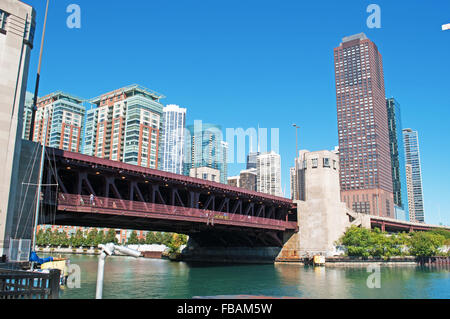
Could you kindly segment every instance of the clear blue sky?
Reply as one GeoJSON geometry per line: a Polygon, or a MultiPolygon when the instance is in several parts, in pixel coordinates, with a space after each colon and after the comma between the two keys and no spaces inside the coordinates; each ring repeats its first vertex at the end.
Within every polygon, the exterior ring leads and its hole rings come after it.
{"type": "MultiPolygon", "coordinates": [[[[51,0],[41,77],[40,96],[59,89],[87,99],[129,84],[137,83],[166,95],[165,104],[177,104],[188,109],[188,125],[197,119],[231,128],[263,127],[280,129],[280,151],[282,158],[282,184],[289,196],[289,169],[295,161],[295,137],[294,122],[301,126],[300,148],[312,150],[331,149],[338,144],[333,57],[333,48],[338,46],[343,36],[363,32],[376,43],[383,57],[386,97],[395,97],[402,107],[403,125],[419,131],[422,163],[426,222],[450,224],[450,91],[449,82],[450,60],[450,31],[441,31],[441,24],[450,23],[450,2],[439,0],[380,1],[374,0],[335,1],[195,0],[116,1],[104,0],[51,0]],[[81,6],[82,29],[68,29],[66,8],[71,2],[81,6]],[[376,2],[381,8],[381,29],[368,29],[366,6],[376,2]]],[[[25,0],[37,10],[37,28],[28,84],[28,90],[33,92],[46,0],[25,0]]],[[[234,164],[229,166],[229,175],[237,174],[244,165],[234,164]]]]}

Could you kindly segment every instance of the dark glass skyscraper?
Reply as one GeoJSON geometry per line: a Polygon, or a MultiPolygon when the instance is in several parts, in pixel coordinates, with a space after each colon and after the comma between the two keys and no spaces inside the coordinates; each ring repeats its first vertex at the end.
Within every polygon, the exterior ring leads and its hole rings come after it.
{"type": "Polygon", "coordinates": [[[407,186],[406,187],[405,158],[403,140],[401,116],[400,104],[393,98],[386,99],[390,146],[393,184],[394,203],[395,213],[395,218],[403,220],[409,220],[408,215],[407,186]]]}
{"type": "Polygon", "coordinates": [[[392,175],[388,122],[385,93],[382,57],[378,50],[377,46],[362,33],[343,38],[341,45],[334,49],[338,124],[340,159],[341,168],[340,172],[341,192],[342,199],[353,211],[379,216],[394,217],[394,205],[392,175]]]}

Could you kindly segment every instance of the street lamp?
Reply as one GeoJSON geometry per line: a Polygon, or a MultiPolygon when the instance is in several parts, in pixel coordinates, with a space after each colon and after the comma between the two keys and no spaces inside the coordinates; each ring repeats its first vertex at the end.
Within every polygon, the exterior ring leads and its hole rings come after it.
{"type": "Polygon", "coordinates": [[[299,156],[298,151],[298,130],[300,127],[296,125],[298,124],[293,124],[293,126],[296,130],[296,146],[295,165],[295,180],[296,196],[296,200],[299,200],[299,188],[298,171],[298,159],[297,157],[299,156]]]}

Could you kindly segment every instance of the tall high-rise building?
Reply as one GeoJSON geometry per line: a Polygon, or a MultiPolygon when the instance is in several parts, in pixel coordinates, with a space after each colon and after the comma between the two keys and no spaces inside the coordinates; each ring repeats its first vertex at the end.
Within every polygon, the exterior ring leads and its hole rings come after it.
{"type": "Polygon", "coordinates": [[[297,176],[295,167],[291,167],[290,170],[290,187],[291,199],[294,200],[298,200],[297,186],[298,182],[296,180],[297,176]]]}
{"type": "Polygon", "coordinates": [[[246,168],[249,169],[255,169],[257,166],[257,156],[260,155],[260,152],[250,152],[247,156],[247,163],[246,168]]]}
{"type": "Polygon", "coordinates": [[[250,168],[252,169],[243,170],[240,172],[239,181],[239,187],[243,188],[244,189],[252,191],[257,191],[257,169],[255,168],[250,168]]]}
{"type": "Polygon", "coordinates": [[[56,92],[40,98],[37,101],[37,108],[35,117],[33,141],[43,143],[44,136],[46,136],[46,145],[52,147],[74,152],[80,152],[85,111],[83,104],[83,99],[78,98],[62,92],[56,92]],[[44,133],[47,129],[47,134],[44,133]]]}
{"type": "Polygon", "coordinates": [[[87,112],[84,153],[89,155],[155,169],[158,169],[160,132],[162,125],[163,105],[159,102],[164,96],[138,85],[132,85],[102,95],[90,101],[96,106],[87,112]]]}
{"type": "Polygon", "coordinates": [[[22,139],[24,139],[28,140],[29,138],[31,127],[32,110],[33,106],[33,102],[34,94],[31,94],[33,93],[27,91],[25,96],[24,109],[23,118],[23,122],[22,139]]]}
{"type": "Polygon", "coordinates": [[[203,123],[200,121],[195,121],[195,124],[187,126],[185,140],[185,153],[183,167],[183,174],[189,176],[191,169],[203,167],[208,167],[213,169],[217,169],[220,173],[220,182],[227,185],[227,152],[228,144],[223,141],[223,137],[221,127],[217,125],[203,123]]]}
{"type": "Polygon", "coordinates": [[[263,193],[271,194],[272,195],[281,197],[283,196],[281,182],[281,159],[280,155],[272,151],[271,152],[263,153],[257,156],[257,191],[263,193]]]}
{"type": "Polygon", "coordinates": [[[408,187],[408,197],[412,194],[413,198],[412,200],[413,204],[409,209],[410,215],[410,220],[423,223],[425,222],[424,213],[424,204],[422,182],[422,178],[418,132],[408,128],[403,130],[406,164],[410,166],[410,177],[411,181],[408,187]]]}
{"type": "Polygon", "coordinates": [[[394,98],[388,98],[386,102],[388,118],[388,122],[390,146],[392,171],[393,189],[394,199],[395,219],[408,220],[408,213],[407,190],[406,181],[405,162],[402,127],[400,105],[394,98]]]}
{"type": "Polygon", "coordinates": [[[407,195],[408,199],[409,217],[409,221],[414,222],[416,221],[414,205],[414,191],[412,175],[412,165],[406,163],[405,167],[406,175],[407,195]]]}
{"type": "Polygon", "coordinates": [[[1,0],[0,5],[0,111],[0,162],[2,166],[0,173],[0,256],[4,255],[8,249],[14,223],[18,220],[14,215],[16,204],[15,200],[19,181],[19,160],[21,153],[23,125],[22,121],[27,84],[30,55],[33,45],[35,29],[35,10],[30,6],[20,1],[14,0],[1,0]]]}
{"type": "Polygon", "coordinates": [[[334,49],[337,103],[340,163],[340,178],[342,199],[351,208],[358,211],[358,207],[364,207],[364,212],[376,216],[394,217],[394,205],[391,160],[389,145],[389,134],[384,82],[382,57],[378,50],[377,46],[362,33],[343,38],[339,47],[334,49]]]}
{"type": "Polygon", "coordinates": [[[183,174],[184,138],[186,123],[186,109],[175,105],[167,105],[163,110],[163,120],[161,144],[160,146],[161,152],[160,168],[161,170],[178,174],[183,174]]]}

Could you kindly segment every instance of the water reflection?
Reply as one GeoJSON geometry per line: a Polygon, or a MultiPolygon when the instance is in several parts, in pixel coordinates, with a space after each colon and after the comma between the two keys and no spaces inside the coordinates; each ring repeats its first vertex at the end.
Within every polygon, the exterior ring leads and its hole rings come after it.
{"type": "MultiPolygon", "coordinates": [[[[346,299],[363,298],[450,298],[450,276],[449,267],[442,268],[410,267],[381,267],[381,289],[371,289],[366,285],[369,274],[365,267],[352,268],[348,267],[331,267],[317,268],[294,264],[244,265],[229,265],[197,263],[171,262],[166,260],[136,259],[129,257],[111,257],[106,260],[103,296],[106,299],[166,299],[170,298],[183,299],[198,296],[248,295],[281,297],[346,299]]],[[[95,297],[98,257],[90,256],[70,255],[71,263],[79,265],[81,269],[81,289],[64,289],[61,294],[61,298],[74,299],[91,299],[95,297]]]]}

